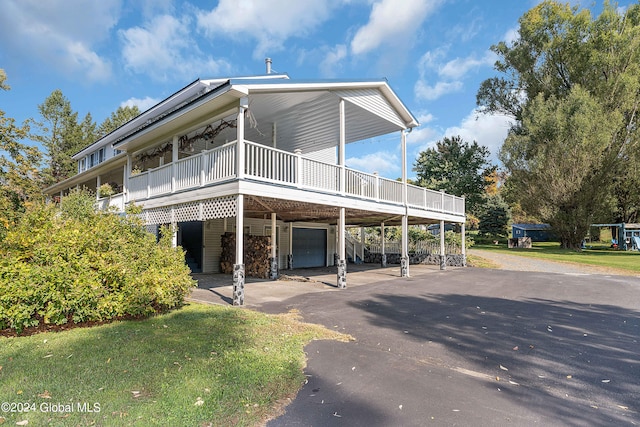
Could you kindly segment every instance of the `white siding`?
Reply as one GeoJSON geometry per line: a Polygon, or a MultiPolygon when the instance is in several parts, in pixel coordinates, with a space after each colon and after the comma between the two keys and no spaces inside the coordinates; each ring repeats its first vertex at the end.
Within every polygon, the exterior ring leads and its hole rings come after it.
{"type": "Polygon", "coordinates": [[[208,273],[220,273],[221,237],[224,232],[224,219],[213,219],[204,222],[204,253],[203,272],[208,273]]]}
{"type": "Polygon", "coordinates": [[[322,162],[333,164],[337,164],[337,147],[330,147],[324,149],[306,154],[303,153],[303,157],[322,162]]]}

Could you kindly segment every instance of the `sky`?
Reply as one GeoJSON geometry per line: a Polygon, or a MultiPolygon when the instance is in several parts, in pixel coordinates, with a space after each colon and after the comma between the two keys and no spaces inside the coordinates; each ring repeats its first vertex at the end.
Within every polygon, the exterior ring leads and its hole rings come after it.
{"type": "MultiPolygon", "coordinates": [[[[492,162],[498,165],[497,154],[512,120],[508,117],[477,114],[476,94],[482,80],[499,75],[493,67],[497,58],[489,48],[501,41],[511,42],[517,37],[518,19],[541,0],[221,0],[217,1],[147,0],[0,0],[0,68],[5,70],[10,91],[0,92],[0,110],[20,122],[28,118],[39,119],[38,107],[56,88],[61,90],[81,119],[89,112],[98,125],[120,106],[136,105],[143,111],[197,79],[265,74],[265,57],[273,59],[272,71],[287,74],[293,79],[385,79],[421,124],[407,136],[407,165],[409,178],[416,175],[411,169],[419,153],[445,137],[460,136],[466,141],[489,147],[492,162]]],[[[395,179],[401,175],[400,134],[393,134],[347,146],[347,166],[395,179]]],[[[591,8],[596,16],[603,2],[571,0],[571,4],[591,8]]],[[[620,0],[620,7],[633,2],[620,0]]]]}

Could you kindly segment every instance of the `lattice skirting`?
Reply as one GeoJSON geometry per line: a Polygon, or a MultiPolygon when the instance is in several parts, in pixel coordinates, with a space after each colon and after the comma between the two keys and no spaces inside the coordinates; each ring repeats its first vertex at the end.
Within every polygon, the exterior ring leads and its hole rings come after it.
{"type": "Polygon", "coordinates": [[[149,209],[142,212],[141,216],[145,224],[149,225],[160,224],[167,224],[175,222],[200,221],[211,219],[236,217],[237,208],[237,201],[235,196],[225,196],[227,197],[214,198],[196,202],[192,202],[174,205],[165,207],[149,209]]]}

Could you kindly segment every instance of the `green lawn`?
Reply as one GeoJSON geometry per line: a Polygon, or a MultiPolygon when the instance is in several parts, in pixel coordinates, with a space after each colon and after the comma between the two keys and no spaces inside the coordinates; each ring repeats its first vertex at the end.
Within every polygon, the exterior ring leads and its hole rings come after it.
{"type": "Polygon", "coordinates": [[[294,313],[276,316],[236,308],[190,304],[182,309],[140,321],[122,321],[100,326],[14,338],[0,337],[0,402],[13,403],[12,407],[0,407],[0,424],[13,425],[28,420],[28,425],[75,426],[93,425],[114,426],[136,425],[149,426],[256,425],[269,416],[284,398],[293,396],[304,382],[303,368],[305,361],[303,346],[313,339],[349,339],[319,326],[302,323],[294,313]]]}
{"type": "Polygon", "coordinates": [[[508,249],[506,244],[494,245],[474,245],[472,249],[489,250],[495,252],[525,256],[563,262],[567,262],[590,265],[632,273],[636,273],[640,272],[640,252],[636,251],[626,251],[609,249],[608,245],[594,245],[589,249],[579,252],[571,250],[561,249],[559,243],[553,242],[534,242],[532,249],[524,249],[520,248],[508,249]]]}

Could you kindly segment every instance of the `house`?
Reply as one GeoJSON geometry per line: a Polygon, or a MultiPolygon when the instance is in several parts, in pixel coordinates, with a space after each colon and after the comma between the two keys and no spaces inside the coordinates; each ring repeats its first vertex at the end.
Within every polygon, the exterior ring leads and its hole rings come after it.
{"type": "Polygon", "coordinates": [[[548,241],[552,239],[551,229],[549,224],[512,224],[512,238],[517,239],[517,238],[530,237],[532,241],[548,241]]]}
{"type": "Polygon", "coordinates": [[[267,236],[273,244],[265,245],[272,275],[277,276],[277,269],[337,265],[337,287],[346,287],[345,226],[403,225],[403,238],[401,274],[408,277],[407,230],[408,224],[459,223],[464,227],[465,207],[463,198],[406,184],[406,134],[419,124],[385,80],[321,81],[296,81],[283,74],[268,74],[260,76],[198,80],[193,82],[76,154],[79,174],[46,189],[48,195],[62,198],[73,188],[85,187],[96,192],[98,206],[123,211],[131,202],[142,208],[142,217],[150,230],[156,231],[161,224],[177,225],[173,243],[183,245],[194,271],[219,272],[223,251],[221,235],[232,235],[234,305],[244,302],[245,236],[267,236]],[[402,182],[349,168],[345,161],[345,145],[388,134],[396,134],[402,150],[402,182]],[[106,182],[118,193],[102,199],[98,190],[106,182]]]}

